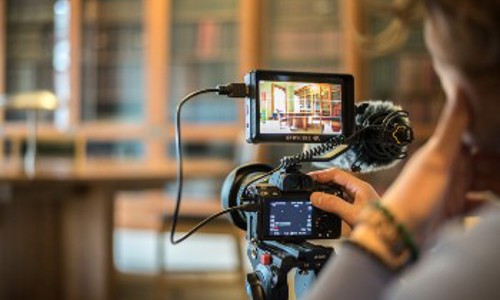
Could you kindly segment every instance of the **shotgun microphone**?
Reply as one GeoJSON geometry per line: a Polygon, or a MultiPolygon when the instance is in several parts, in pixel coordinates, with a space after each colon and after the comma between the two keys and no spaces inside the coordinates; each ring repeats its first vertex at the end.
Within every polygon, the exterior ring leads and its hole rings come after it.
{"type": "Polygon", "coordinates": [[[315,163],[314,165],[321,168],[334,167],[350,170],[356,172],[367,173],[386,169],[391,167],[407,156],[407,147],[413,140],[413,131],[411,127],[407,112],[403,110],[400,106],[396,105],[389,101],[378,101],[366,101],[357,105],[355,118],[356,128],[352,138],[348,140],[348,149],[338,156],[330,161],[326,162],[315,163]]]}

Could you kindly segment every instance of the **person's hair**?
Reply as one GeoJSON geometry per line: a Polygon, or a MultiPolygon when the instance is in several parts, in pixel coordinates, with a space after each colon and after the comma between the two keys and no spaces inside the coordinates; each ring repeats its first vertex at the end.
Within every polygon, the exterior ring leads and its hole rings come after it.
{"type": "Polygon", "coordinates": [[[449,28],[437,28],[445,51],[447,56],[445,59],[457,67],[466,75],[471,78],[484,75],[498,75],[500,67],[500,0],[425,0],[428,16],[432,20],[438,17],[443,17],[449,28]]]}
{"type": "Polygon", "coordinates": [[[435,22],[439,17],[443,19],[448,28],[435,27],[438,35],[447,56],[443,58],[469,78],[488,76],[495,76],[500,77],[500,0],[398,0],[384,1],[366,0],[362,3],[371,3],[375,8],[392,16],[392,20],[385,30],[370,39],[373,51],[379,54],[387,53],[396,49],[403,45],[408,35],[408,31],[413,22],[423,16],[427,17],[431,22],[435,22]]]}

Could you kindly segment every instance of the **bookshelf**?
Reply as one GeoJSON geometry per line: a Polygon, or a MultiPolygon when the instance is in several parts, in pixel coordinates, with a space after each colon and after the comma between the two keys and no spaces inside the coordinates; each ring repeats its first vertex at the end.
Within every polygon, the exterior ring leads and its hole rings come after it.
{"type": "Polygon", "coordinates": [[[382,57],[369,60],[366,75],[370,77],[369,84],[367,88],[368,93],[378,99],[392,99],[401,105],[410,112],[411,119],[415,126],[416,135],[419,140],[424,140],[430,133],[435,124],[439,112],[444,100],[437,77],[433,70],[431,60],[425,49],[422,33],[422,28],[413,28],[410,34],[409,41],[403,48],[392,54],[382,57]]]}
{"type": "MultiPolygon", "coordinates": [[[[415,138],[409,150],[409,156],[427,140],[432,133],[444,102],[444,95],[441,89],[439,81],[432,67],[431,59],[425,47],[425,43],[423,39],[423,26],[414,24],[410,29],[407,42],[401,48],[389,54],[374,58],[365,57],[364,90],[373,99],[390,100],[400,105],[409,112],[415,138]]],[[[404,162],[397,167],[366,176],[365,179],[374,185],[378,191],[383,192],[389,186],[399,173],[404,162]]],[[[364,18],[370,26],[368,33],[378,32],[387,22],[386,16],[364,11],[364,18]]]]}
{"type": "MultiPolygon", "coordinates": [[[[359,88],[362,84],[362,64],[354,38],[355,34],[354,30],[360,26],[358,1],[346,0],[314,0],[310,1],[294,0],[269,0],[262,3],[262,11],[264,15],[260,32],[262,48],[261,59],[263,67],[268,69],[334,73],[353,73],[356,81],[355,90],[356,99],[365,93],[359,88]]],[[[276,164],[282,156],[295,154],[302,151],[302,145],[277,145],[263,145],[262,158],[265,162],[276,164]]]]}
{"type": "MultiPolygon", "coordinates": [[[[173,148],[175,107],[182,97],[194,90],[242,80],[244,74],[252,69],[265,68],[311,71],[359,73],[359,62],[350,33],[358,21],[356,3],[348,0],[329,1],[315,0],[310,3],[294,0],[165,0],[0,0],[0,14],[6,16],[0,25],[0,38],[6,41],[0,48],[0,94],[10,94],[41,89],[53,90],[63,104],[56,112],[43,114],[37,132],[41,159],[61,157],[80,167],[104,160],[162,166],[174,169],[175,161],[173,148]]],[[[183,113],[183,139],[187,161],[203,160],[233,164],[243,142],[243,102],[207,95],[188,102],[183,113]]],[[[1,158],[3,165],[20,164],[28,135],[23,113],[0,110],[0,119],[5,120],[1,158]]],[[[329,105],[321,104],[325,110],[329,105]]]]}
{"type": "MultiPolygon", "coordinates": [[[[54,42],[54,35],[53,31],[54,23],[54,15],[53,10],[54,0],[47,0],[35,1],[23,0],[19,1],[9,0],[4,5],[5,13],[4,34],[5,48],[4,52],[5,76],[5,92],[11,94],[34,90],[45,89],[51,89],[54,84],[52,73],[52,66],[54,42]]],[[[7,111],[4,116],[6,121],[19,122],[26,120],[26,114],[18,111],[7,111]]],[[[43,114],[40,119],[44,121],[49,121],[53,120],[53,114],[43,114]]]]}
{"type": "MultiPolygon", "coordinates": [[[[355,3],[345,0],[331,1],[315,0],[309,5],[302,1],[264,0],[172,0],[164,1],[142,0],[0,0],[1,13],[5,16],[0,37],[7,41],[0,49],[0,93],[9,95],[25,91],[45,89],[55,91],[63,104],[56,112],[43,115],[39,130],[39,143],[48,143],[46,149],[57,147],[54,143],[61,143],[60,147],[65,148],[66,157],[84,163],[95,158],[139,160],[147,164],[173,162],[173,120],[177,103],[187,93],[197,89],[241,80],[245,72],[257,68],[268,68],[336,72],[357,72],[357,60],[350,50],[353,46],[347,33],[351,25],[356,22],[355,3]],[[53,61],[61,62],[62,67],[54,68],[53,61]]],[[[241,103],[208,94],[189,103],[183,112],[184,132],[187,158],[197,159],[206,156],[234,158],[236,140],[241,136],[243,111],[241,103]]],[[[22,112],[1,111],[1,118],[6,120],[4,139],[8,151],[2,154],[5,160],[19,161],[25,144],[26,131],[22,112]]]]}
{"type": "MultiPolygon", "coordinates": [[[[0,0],[1,25],[0,37],[4,42],[0,48],[0,94],[10,94],[47,88],[56,92],[64,105],[56,112],[42,114],[39,135],[41,155],[51,157],[56,153],[81,165],[96,160],[134,161],[147,165],[162,164],[171,169],[175,162],[173,151],[174,132],[173,120],[177,103],[187,93],[198,89],[241,80],[245,72],[257,68],[309,71],[354,73],[356,80],[356,99],[393,99],[409,111],[417,139],[415,146],[423,143],[432,131],[443,102],[443,96],[422,41],[422,28],[414,28],[405,47],[395,53],[378,58],[365,57],[358,51],[353,30],[362,26],[377,31],[385,24],[383,15],[369,15],[353,0],[203,0],[0,0]],[[55,47],[65,54],[70,64],[54,69],[55,47]],[[64,12],[65,4],[72,8],[64,12]]],[[[195,162],[201,160],[234,162],[241,142],[243,111],[241,103],[207,94],[187,104],[183,113],[183,137],[187,159],[195,162]]],[[[25,113],[1,109],[0,118],[4,123],[2,161],[8,164],[21,161],[26,142],[25,113]]],[[[271,145],[274,157],[266,161],[275,163],[281,155],[299,152],[301,146],[271,145]]],[[[328,104],[317,103],[314,109],[328,111],[328,104]]]]}
{"type": "MultiPolygon", "coordinates": [[[[81,8],[80,37],[81,42],[80,79],[80,89],[79,122],[86,124],[96,123],[143,124],[146,118],[144,101],[145,97],[145,63],[143,58],[145,54],[143,37],[145,33],[143,21],[144,9],[142,0],[127,0],[123,1],[111,0],[102,1],[94,0],[85,0],[80,3],[81,8]]],[[[145,160],[145,144],[142,138],[137,138],[105,140],[89,137],[83,151],[86,157],[93,158],[136,159],[145,160]]]]}
{"type": "Polygon", "coordinates": [[[345,65],[342,46],[344,39],[344,34],[341,24],[343,20],[340,12],[344,1],[327,1],[317,0],[311,1],[289,0],[266,1],[265,11],[266,15],[265,28],[263,28],[264,64],[271,69],[286,69],[308,71],[338,72],[344,69],[345,65]]]}

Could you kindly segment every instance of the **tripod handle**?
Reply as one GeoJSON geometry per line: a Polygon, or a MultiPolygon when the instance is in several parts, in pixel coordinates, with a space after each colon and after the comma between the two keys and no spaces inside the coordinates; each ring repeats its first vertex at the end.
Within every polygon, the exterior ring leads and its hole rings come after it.
{"type": "Polygon", "coordinates": [[[252,300],[288,300],[288,287],[286,279],[286,273],[274,274],[280,277],[281,276],[285,276],[282,278],[262,278],[263,274],[258,271],[247,274],[247,280],[246,284],[247,294],[252,300]]]}
{"type": "Polygon", "coordinates": [[[255,272],[251,273],[247,273],[246,285],[246,291],[248,296],[253,300],[265,300],[265,296],[264,291],[259,278],[255,272]]]}

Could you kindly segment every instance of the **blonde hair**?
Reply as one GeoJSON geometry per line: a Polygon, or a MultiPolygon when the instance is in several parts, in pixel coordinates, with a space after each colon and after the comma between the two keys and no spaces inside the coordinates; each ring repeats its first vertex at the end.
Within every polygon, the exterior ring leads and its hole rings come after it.
{"type": "Polygon", "coordinates": [[[434,23],[437,17],[443,19],[448,28],[435,27],[446,55],[443,59],[456,67],[468,77],[500,75],[500,0],[396,0],[386,1],[364,0],[364,3],[370,3],[374,10],[390,15],[392,20],[385,30],[374,36],[364,40],[376,55],[388,53],[401,47],[407,39],[410,26],[417,20],[421,20],[423,16],[434,23]]]}
{"type": "Polygon", "coordinates": [[[423,14],[422,7],[418,1],[412,0],[393,0],[390,2],[386,1],[362,0],[364,8],[368,14],[373,14],[386,19],[390,20],[387,26],[377,33],[373,35],[369,35],[365,33],[359,35],[360,48],[366,55],[375,57],[389,54],[399,49],[404,45],[408,38],[411,25],[422,18],[423,14]]]}

